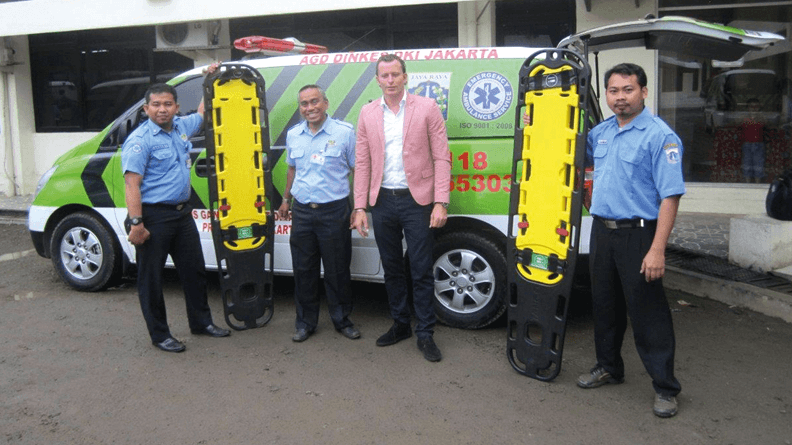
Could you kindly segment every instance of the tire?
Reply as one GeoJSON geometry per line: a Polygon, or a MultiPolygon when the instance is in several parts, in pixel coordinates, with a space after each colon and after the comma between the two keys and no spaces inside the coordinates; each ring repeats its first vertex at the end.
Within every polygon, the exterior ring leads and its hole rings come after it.
{"type": "Polygon", "coordinates": [[[84,212],[68,215],[55,226],[51,240],[51,256],[55,269],[64,281],[77,290],[90,292],[103,290],[117,283],[121,277],[122,269],[122,254],[118,242],[102,222],[92,215],[84,212]]]}
{"type": "Polygon", "coordinates": [[[506,309],[507,294],[506,273],[506,260],[503,248],[489,239],[477,234],[464,232],[455,232],[443,235],[435,241],[433,271],[435,282],[435,308],[438,320],[451,327],[470,329],[482,328],[494,322],[502,316],[506,309]]]}

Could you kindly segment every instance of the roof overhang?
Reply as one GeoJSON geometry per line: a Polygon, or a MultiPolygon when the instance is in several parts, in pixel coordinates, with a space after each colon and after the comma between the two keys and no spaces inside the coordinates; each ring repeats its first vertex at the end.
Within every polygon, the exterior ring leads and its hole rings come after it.
{"type": "MultiPolygon", "coordinates": [[[[101,0],[18,0],[14,1],[0,0],[0,37],[81,30],[112,28],[236,18],[243,17],[276,15],[337,10],[349,10],[366,8],[391,7],[396,4],[391,0],[348,0],[338,1],[316,0],[302,0],[298,2],[287,2],[275,0],[228,0],[219,2],[207,0],[144,0],[120,2],[101,0]]],[[[456,3],[473,0],[401,0],[397,6],[428,4],[456,3]]]]}

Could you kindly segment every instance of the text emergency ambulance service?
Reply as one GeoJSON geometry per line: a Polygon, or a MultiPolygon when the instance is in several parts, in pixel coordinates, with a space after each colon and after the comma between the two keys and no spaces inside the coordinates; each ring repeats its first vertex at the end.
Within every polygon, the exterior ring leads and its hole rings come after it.
{"type": "MultiPolygon", "coordinates": [[[[435,305],[439,321],[454,327],[475,328],[486,326],[500,317],[507,308],[506,269],[506,240],[513,142],[519,114],[517,109],[518,73],[523,62],[540,48],[496,47],[399,50],[391,51],[406,60],[409,92],[436,100],[446,121],[452,165],[451,193],[447,226],[437,231],[434,253],[435,305]]],[[[135,260],[134,248],[127,240],[123,225],[126,213],[119,147],[144,118],[142,99],[95,137],[65,153],[42,177],[29,214],[28,227],[38,254],[51,259],[60,276],[76,290],[97,291],[116,284],[135,260]]],[[[328,115],[355,125],[362,106],[382,96],[376,82],[374,62],[386,51],[366,52],[293,55],[243,61],[261,72],[265,80],[272,152],[270,160],[276,193],[273,199],[275,206],[280,205],[287,170],[285,141],[288,129],[300,122],[297,100],[300,87],[315,83],[325,88],[330,105],[328,115]]],[[[576,47],[581,53],[610,48],[621,31],[638,45],[652,44],[658,50],[665,41],[652,38],[654,31],[665,37],[684,34],[686,49],[713,48],[714,41],[730,51],[760,49],[783,38],[769,33],[753,33],[678,17],[665,17],[600,28],[603,37],[598,48],[597,29],[566,38],[562,45],[576,47]],[[693,41],[700,36],[706,45],[693,41]]],[[[192,196],[193,216],[200,234],[207,269],[217,270],[210,219],[203,131],[192,140],[192,196]]],[[[381,282],[383,278],[375,237],[361,238],[353,230],[352,278],[359,280],[381,282]]],[[[202,68],[195,68],[167,82],[175,87],[184,115],[194,111],[202,97],[202,68]]],[[[274,272],[285,275],[292,274],[289,244],[290,220],[278,221],[275,229],[274,272]]],[[[579,249],[583,261],[587,256],[591,217],[584,210],[579,249]]],[[[586,264],[578,264],[577,273],[586,275],[586,264]]],[[[668,43],[678,50],[680,40],[670,39],[668,43]]],[[[594,110],[588,119],[599,121],[599,112],[594,110]]]]}

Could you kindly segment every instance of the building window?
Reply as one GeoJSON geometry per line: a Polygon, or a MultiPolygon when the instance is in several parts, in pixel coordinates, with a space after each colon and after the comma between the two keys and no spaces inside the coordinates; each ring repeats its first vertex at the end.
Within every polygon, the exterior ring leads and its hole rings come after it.
{"type": "Polygon", "coordinates": [[[155,27],[137,27],[106,30],[97,30],[43,34],[29,36],[36,130],[39,132],[100,131],[130,106],[142,98],[147,87],[153,82],[162,82],[194,66],[191,60],[172,52],[154,52],[155,42],[155,27]]]}
{"type": "MultiPolygon", "coordinates": [[[[689,57],[668,51],[659,51],[660,84],[659,115],[680,135],[685,149],[683,159],[686,181],[724,183],[769,182],[784,169],[792,167],[792,156],[790,82],[792,62],[792,45],[787,41],[759,52],[749,52],[740,61],[728,63],[689,57]]],[[[702,1],[660,0],[659,9],[662,15],[681,15],[751,30],[772,32],[789,38],[792,16],[792,2],[756,2],[718,1],[731,7],[715,8],[702,1]]]]}
{"type": "Polygon", "coordinates": [[[496,46],[522,46],[543,48],[554,47],[565,37],[575,33],[576,25],[576,9],[574,0],[521,0],[517,1],[506,1],[492,2],[496,8],[496,46]]]}

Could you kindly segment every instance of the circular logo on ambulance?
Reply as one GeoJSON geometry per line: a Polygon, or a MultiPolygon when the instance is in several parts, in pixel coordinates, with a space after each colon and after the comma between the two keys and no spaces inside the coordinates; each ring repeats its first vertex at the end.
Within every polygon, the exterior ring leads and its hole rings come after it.
{"type": "Polygon", "coordinates": [[[513,89],[511,84],[507,78],[499,73],[495,72],[483,72],[477,74],[469,79],[465,84],[462,94],[462,103],[464,108],[469,115],[477,120],[488,121],[494,120],[502,116],[509,108],[513,100],[513,89]]]}

